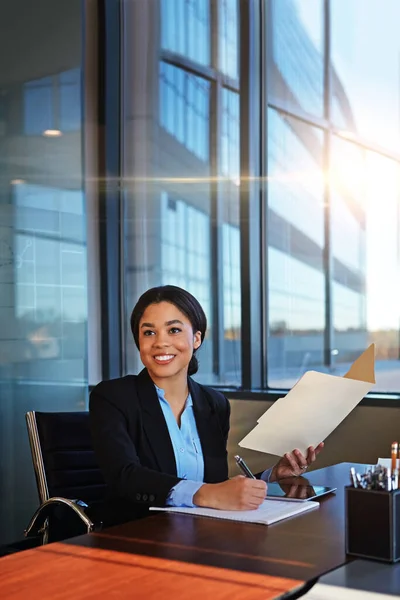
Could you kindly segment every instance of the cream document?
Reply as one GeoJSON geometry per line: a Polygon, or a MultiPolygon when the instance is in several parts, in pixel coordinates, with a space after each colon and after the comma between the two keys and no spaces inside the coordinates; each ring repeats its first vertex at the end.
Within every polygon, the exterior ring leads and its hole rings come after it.
{"type": "Polygon", "coordinates": [[[284,398],[278,400],[259,418],[257,426],[238,443],[240,447],[280,456],[296,447],[305,454],[309,446],[316,446],[326,438],[357,405],[375,384],[375,345],[371,344],[368,348],[353,364],[347,373],[342,377],[311,371],[306,372],[284,398]]]}

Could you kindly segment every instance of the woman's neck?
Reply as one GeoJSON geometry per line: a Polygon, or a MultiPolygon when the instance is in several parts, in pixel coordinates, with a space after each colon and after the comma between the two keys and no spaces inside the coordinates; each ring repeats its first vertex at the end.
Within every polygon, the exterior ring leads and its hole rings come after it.
{"type": "Polygon", "coordinates": [[[180,374],[176,377],[157,378],[154,382],[156,386],[164,390],[164,397],[172,407],[183,410],[189,391],[188,387],[187,374],[180,374]]]}
{"type": "Polygon", "coordinates": [[[189,391],[187,380],[187,375],[184,378],[180,377],[175,378],[171,377],[160,379],[154,382],[158,387],[164,390],[164,397],[170,406],[179,427],[181,426],[181,417],[184,410],[189,391]]]}

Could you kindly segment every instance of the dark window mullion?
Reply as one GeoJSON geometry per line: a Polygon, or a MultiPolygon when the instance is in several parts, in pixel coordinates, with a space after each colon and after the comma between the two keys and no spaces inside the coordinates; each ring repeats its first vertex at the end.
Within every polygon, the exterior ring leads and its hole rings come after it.
{"type": "MultiPolygon", "coordinates": [[[[260,132],[261,137],[260,142],[260,160],[262,180],[266,182],[268,174],[268,66],[270,42],[267,15],[271,14],[271,7],[270,2],[266,5],[263,1],[260,8],[261,38],[261,49],[260,72],[261,83],[260,98],[260,121],[261,125],[260,132]]],[[[262,318],[260,323],[263,334],[262,345],[262,377],[261,388],[268,388],[268,350],[269,328],[269,282],[268,259],[269,244],[268,235],[268,186],[264,183],[261,188],[261,221],[262,225],[261,238],[261,257],[262,287],[263,309],[261,313],[262,318]]]]}
{"type": "Polygon", "coordinates": [[[101,352],[102,356],[102,371],[103,379],[118,377],[122,374],[122,339],[123,316],[119,292],[122,288],[121,265],[121,197],[119,182],[121,169],[120,160],[120,93],[121,87],[120,64],[121,33],[120,12],[120,4],[118,0],[99,0],[99,34],[98,38],[99,52],[99,159],[98,169],[99,183],[99,238],[101,282],[100,289],[102,324],[101,352]]]}
{"type": "Polygon", "coordinates": [[[222,93],[221,78],[218,70],[219,62],[219,29],[220,3],[215,0],[210,0],[211,44],[211,64],[213,79],[211,83],[210,140],[211,203],[210,216],[211,238],[211,252],[212,328],[213,351],[212,370],[218,382],[225,371],[224,354],[223,350],[224,344],[224,317],[223,310],[224,302],[221,275],[223,271],[222,222],[222,202],[219,183],[220,165],[222,110],[221,97],[222,93]]]}
{"type": "Polygon", "coordinates": [[[259,2],[240,0],[240,38],[241,42],[240,61],[240,81],[241,85],[240,106],[240,170],[241,176],[240,199],[241,256],[242,336],[242,387],[246,389],[260,388],[263,380],[262,369],[263,330],[261,320],[263,299],[262,295],[261,240],[260,163],[260,17],[261,10],[259,2]]]}
{"type": "Polygon", "coordinates": [[[218,81],[212,83],[211,90],[210,133],[210,160],[211,182],[211,204],[210,217],[211,233],[211,247],[212,315],[213,359],[213,372],[219,381],[225,371],[224,356],[224,313],[223,280],[222,282],[223,272],[222,217],[222,204],[223,200],[220,196],[220,187],[219,183],[220,167],[222,108],[221,98],[222,94],[222,88],[218,81]]]}
{"type": "Polygon", "coordinates": [[[209,0],[210,4],[210,12],[211,34],[211,67],[215,73],[218,71],[219,63],[219,26],[220,0],[209,0]]]}
{"type": "MultiPolygon", "coordinates": [[[[324,187],[324,243],[323,258],[325,281],[325,318],[324,341],[324,364],[329,368],[332,364],[332,352],[334,340],[333,328],[332,295],[332,284],[334,275],[333,270],[332,245],[331,230],[332,232],[332,217],[331,194],[329,177],[326,177],[324,187]]],[[[324,0],[324,113],[324,117],[330,125],[331,113],[331,80],[330,57],[331,52],[330,27],[330,0],[324,0]]],[[[323,173],[330,173],[331,148],[332,134],[329,127],[324,136],[323,173]]]]}
{"type": "MultiPolygon", "coordinates": [[[[324,240],[323,259],[325,282],[325,318],[324,341],[324,364],[329,367],[332,365],[332,351],[334,339],[333,332],[332,295],[332,283],[334,274],[333,270],[331,224],[332,215],[331,198],[329,178],[326,178],[324,185],[324,240]]],[[[323,159],[324,163],[323,168],[325,173],[329,172],[329,166],[331,147],[331,134],[329,130],[324,133],[324,155],[323,159]]]]}

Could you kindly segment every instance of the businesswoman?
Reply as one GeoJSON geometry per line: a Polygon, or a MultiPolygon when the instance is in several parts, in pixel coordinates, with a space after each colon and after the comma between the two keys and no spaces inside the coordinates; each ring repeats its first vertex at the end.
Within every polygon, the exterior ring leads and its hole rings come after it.
{"type": "Polygon", "coordinates": [[[175,506],[202,506],[228,510],[256,509],[265,498],[267,482],[289,476],[302,474],[315,459],[322,446],[308,449],[307,457],[297,450],[285,454],[274,467],[259,474],[253,480],[240,475],[228,480],[227,445],[230,411],[229,402],[222,393],[193,381],[191,377],[198,369],[196,354],[204,339],[207,324],[204,312],[198,301],[189,292],[171,285],[151,288],[140,297],[131,315],[131,328],[144,368],[139,374],[102,382],[95,387],[90,396],[90,421],[94,449],[109,490],[114,509],[120,513],[120,520],[132,518],[129,508],[170,505],[175,506]]]}

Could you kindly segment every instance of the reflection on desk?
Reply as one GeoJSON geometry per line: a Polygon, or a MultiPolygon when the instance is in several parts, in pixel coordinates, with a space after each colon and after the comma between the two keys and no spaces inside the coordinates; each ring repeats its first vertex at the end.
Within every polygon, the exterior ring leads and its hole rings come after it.
{"type": "Polygon", "coordinates": [[[381,599],[388,600],[390,595],[398,597],[400,594],[400,563],[391,565],[373,561],[361,560],[356,560],[339,568],[320,578],[319,582],[312,589],[308,594],[304,595],[305,600],[340,600],[342,597],[357,600],[381,599]]]}

